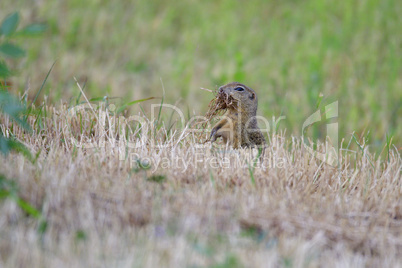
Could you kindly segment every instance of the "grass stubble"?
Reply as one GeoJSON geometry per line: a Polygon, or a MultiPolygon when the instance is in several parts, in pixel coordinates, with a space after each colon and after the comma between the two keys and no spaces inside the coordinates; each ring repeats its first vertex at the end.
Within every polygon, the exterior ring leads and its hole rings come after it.
{"type": "MultiPolygon", "coordinates": [[[[12,200],[6,199],[0,203],[0,267],[76,267],[80,266],[157,267],[209,266],[222,267],[302,267],[397,267],[402,261],[402,240],[401,157],[397,148],[388,148],[387,158],[370,154],[367,146],[355,151],[351,150],[351,141],[342,140],[338,167],[332,167],[317,160],[303,148],[301,140],[296,137],[287,137],[282,133],[269,133],[264,162],[255,161],[252,170],[249,164],[255,155],[255,151],[244,149],[216,148],[207,143],[200,147],[200,139],[186,128],[183,133],[179,129],[168,132],[162,123],[142,133],[138,126],[120,123],[113,115],[100,113],[101,109],[88,110],[72,115],[64,105],[58,107],[44,106],[46,117],[30,116],[28,120],[35,131],[29,136],[5,117],[1,118],[1,128],[6,135],[11,135],[25,144],[38,158],[32,163],[21,155],[12,153],[7,157],[1,156],[0,167],[3,174],[19,183],[19,196],[39,209],[46,220],[46,228],[39,229],[39,221],[24,214],[12,200]],[[74,145],[72,137],[77,141],[97,143],[94,148],[80,148],[74,145]],[[135,144],[146,136],[145,144],[136,148],[128,148],[128,140],[135,144]]],[[[155,122],[143,116],[144,121],[153,127],[155,122]]]]}

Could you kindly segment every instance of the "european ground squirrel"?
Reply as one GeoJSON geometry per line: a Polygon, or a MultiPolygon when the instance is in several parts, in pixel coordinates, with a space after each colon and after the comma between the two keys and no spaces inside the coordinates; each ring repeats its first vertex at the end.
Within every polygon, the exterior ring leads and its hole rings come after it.
{"type": "Polygon", "coordinates": [[[215,142],[217,138],[222,137],[224,143],[229,143],[233,148],[248,147],[263,147],[265,144],[265,139],[261,131],[258,126],[256,116],[258,101],[256,93],[254,90],[238,82],[232,82],[219,88],[213,113],[218,110],[226,110],[226,111],[222,118],[213,128],[210,137],[211,142],[215,142]]]}

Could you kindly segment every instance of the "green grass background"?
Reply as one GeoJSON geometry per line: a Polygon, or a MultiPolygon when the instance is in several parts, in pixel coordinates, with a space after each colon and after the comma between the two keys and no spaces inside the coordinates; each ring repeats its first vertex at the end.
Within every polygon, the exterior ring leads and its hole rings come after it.
{"type": "MultiPolygon", "coordinates": [[[[30,96],[34,96],[54,61],[58,60],[38,101],[38,105],[46,94],[50,103],[68,102],[80,94],[74,80],[74,75],[82,83],[86,80],[85,91],[89,98],[106,96],[122,98],[118,101],[124,102],[152,96],[162,97],[162,80],[165,90],[165,103],[175,104],[181,98],[181,106],[190,114],[204,114],[212,95],[199,87],[213,89],[230,81],[239,81],[255,89],[259,97],[259,114],[269,118],[285,115],[286,119],[281,122],[280,129],[287,129],[287,134],[300,135],[303,122],[315,111],[334,101],[339,100],[339,118],[340,138],[349,139],[352,132],[368,136],[372,145],[381,149],[387,134],[394,137],[394,141],[400,145],[402,138],[402,79],[401,70],[402,2],[397,0],[340,1],[336,0],[276,1],[113,1],[91,0],[52,1],[2,0],[0,4],[0,19],[19,9],[23,23],[46,22],[49,27],[45,35],[28,41],[24,39],[18,40],[22,46],[28,50],[28,56],[23,60],[8,63],[20,72],[14,79],[14,90],[21,93],[28,86],[30,96]],[[319,96],[321,92],[324,97],[320,103],[319,96]]],[[[312,136],[320,137],[325,129],[323,122],[320,127],[315,127],[312,136]]]]}

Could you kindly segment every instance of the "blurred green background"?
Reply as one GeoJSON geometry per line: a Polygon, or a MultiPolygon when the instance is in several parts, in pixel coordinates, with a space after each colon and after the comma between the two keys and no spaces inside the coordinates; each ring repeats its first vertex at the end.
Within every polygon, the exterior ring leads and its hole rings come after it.
{"type": "MultiPolygon", "coordinates": [[[[23,60],[8,63],[20,73],[13,79],[13,90],[21,94],[27,87],[31,98],[36,94],[53,62],[57,60],[38,102],[47,94],[50,103],[68,102],[80,94],[73,78],[74,76],[83,84],[86,80],[85,91],[89,98],[106,96],[121,97],[122,102],[153,96],[162,97],[162,80],[165,90],[165,103],[175,104],[179,100],[186,114],[204,114],[212,95],[199,87],[214,89],[230,81],[239,81],[255,89],[259,98],[259,114],[269,118],[285,115],[286,119],[281,122],[280,129],[286,129],[288,135],[300,135],[303,122],[315,111],[334,101],[339,100],[339,118],[340,138],[344,137],[348,140],[354,130],[360,135],[368,135],[373,146],[382,147],[387,135],[394,135],[394,141],[400,144],[402,136],[402,80],[401,70],[402,2],[397,0],[337,1],[308,0],[266,1],[131,1],[79,0],[59,1],[0,0],[0,20],[13,11],[20,11],[21,23],[46,22],[48,26],[46,34],[34,39],[19,39],[20,45],[27,49],[28,55],[23,60]]],[[[320,137],[323,128],[316,128],[313,134],[320,137]]]]}

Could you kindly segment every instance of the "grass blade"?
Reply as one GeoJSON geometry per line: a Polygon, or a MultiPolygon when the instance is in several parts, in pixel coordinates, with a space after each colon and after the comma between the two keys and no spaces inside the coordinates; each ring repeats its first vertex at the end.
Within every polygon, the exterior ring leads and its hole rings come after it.
{"type": "Polygon", "coordinates": [[[127,108],[127,107],[135,104],[138,103],[153,99],[155,99],[155,97],[150,97],[148,98],[142,99],[129,102],[120,107],[116,110],[116,114],[120,113],[121,112],[127,108]]]}
{"type": "Polygon", "coordinates": [[[38,91],[34,99],[31,103],[31,107],[33,103],[35,103],[45,84],[54,66],[57,61],[57,60],[55,61],[54,62],[48,72],[42,84],[40,89],[38,91]]]}

